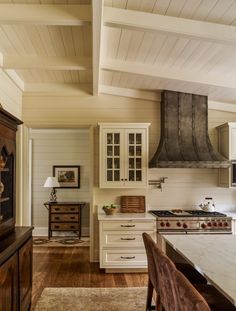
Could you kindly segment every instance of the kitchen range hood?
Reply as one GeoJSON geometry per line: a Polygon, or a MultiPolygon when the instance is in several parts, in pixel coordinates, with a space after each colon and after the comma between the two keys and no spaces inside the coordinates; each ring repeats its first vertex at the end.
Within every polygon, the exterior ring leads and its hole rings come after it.
{"type": "Polygon", "coordinates": [[[155,154],[151,161],[149,163],[149,168],[226,168],[230,166],[230,162],[215,150],[214,149],[210,141],[208,133],[208,109],[207,96],[165,90],[162,92],[161,101],[161,135],[159,145],[155,154]]]}

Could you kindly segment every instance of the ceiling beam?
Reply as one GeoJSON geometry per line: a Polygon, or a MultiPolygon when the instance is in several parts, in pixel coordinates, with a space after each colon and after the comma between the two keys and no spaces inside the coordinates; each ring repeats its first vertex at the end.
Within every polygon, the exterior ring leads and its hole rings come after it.
{"type": "Polygon", "coordinates": [[[149,91],[134,89],[123,88],[105,85],[101,85],[100,88],[100,92],[104,94],[106,94],[124,97],[134,98],[146,100],[155,101],[160,101],[160,92],[156,91],[149,91]]]}
{"type": "Polygon", "coordinates": [[[74,95],[83,94],[90,94],[91,96],[92,90],[92,85],[90,84],[79,84],[73,83],[75,84],[59,83],[25,83],[24,96],[32,93],[36,95],[41,94],[43,97],[45,94],[50,95],[59,94],[62,96],[74,95]]]}
{"type": "Polygon", "coordinates": [[[93,95],[97,96],[99,93],[100,68],[101,49],[102,31],[103,6],[103,0],[94,0],[92,1],[92,5],[93,11],[92,9],[93,21],[93,51],[93,95]]]}
{"type": "Polygon", "coordinates": [[[131,10],[122,9],[110,7],[104,7],[104,25],[114,27],[129,29],[133,29],[143,31],[155,31],[184,36],[189,37],[197,38],[214,42],[226,44],[231,45],[236,45],[236,28],[235,26],[212,23],[181,18],[161,15],[131,10]]]}
{"type": "Polygon", "coordinates": [[[91,5],[60,5],[52,4],[54,5],[40,4],[0,4],[0,24],[24,24],[45,25],[49,25],[82,26],[87,24],[91,24],[91,5]]]}
{"type": "Polygon", "coordinates": [[[236,77],[234,76],[226,76],[211,74],[202,73],[191,70],[183,70],[165,69],[151,65],[125,61],[111,60],[104,60],[101,64],[101,69],[106,70],[119,72],[123,72],[159,78],[174,80],[196,83],[205,85],[221,87],[227,88],[236,89],[235,81],[236,77]]]}
{"type": "Polygon", "coordinates": [[[57,70],[86,70],[91,69],[92,65],[92,59],[88,57],[62,57],[34,56],[4,55],[2,60],[1,65],[4,69],[34,69],[57,70]]]}

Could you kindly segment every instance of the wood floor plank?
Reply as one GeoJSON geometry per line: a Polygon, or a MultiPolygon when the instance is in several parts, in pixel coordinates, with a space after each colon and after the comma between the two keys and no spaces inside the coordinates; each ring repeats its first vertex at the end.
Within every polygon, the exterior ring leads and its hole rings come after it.
{"type": "Polygon", "coordinates": [[[99,263],[89,263],[89,247],[34,247],[33,252],[33,281],[32,304],[32,311],[34,310],[36,303],[40,296],[44,287],[136,287],[134,286],[140,287],[147,286],[147,273],[105,273],[104,270],[99,269],[99,263]]]}

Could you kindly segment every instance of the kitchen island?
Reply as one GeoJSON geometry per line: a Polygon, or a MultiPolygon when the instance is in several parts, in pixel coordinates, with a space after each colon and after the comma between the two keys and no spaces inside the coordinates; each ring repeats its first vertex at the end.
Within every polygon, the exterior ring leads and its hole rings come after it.
{"type": "Polygon", "coordinates": [[[229,301],[236,306],[236,235],[231,235],[224,234],[220,235],[164,235],[163,237],[166,243],[167,249],[168,252],[168,246],[172,248],[187,261],[206,277],[208,281],[222,293],[229,301]]]}

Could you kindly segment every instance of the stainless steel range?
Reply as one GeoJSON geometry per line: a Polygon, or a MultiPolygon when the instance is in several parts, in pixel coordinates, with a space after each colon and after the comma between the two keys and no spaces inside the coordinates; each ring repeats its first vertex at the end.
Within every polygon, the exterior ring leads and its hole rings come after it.
{"type": "Polygon", "coordinates": [[[152,214],[157,218],[157,233],[170,234],[189,234],[206,233],[219,234],[217,233],[226,234],[232,234],[232,218],[224,214],[217,212],[209,212],[201,210],[179,210],[154,210],[148,211],[152,214]]]}

